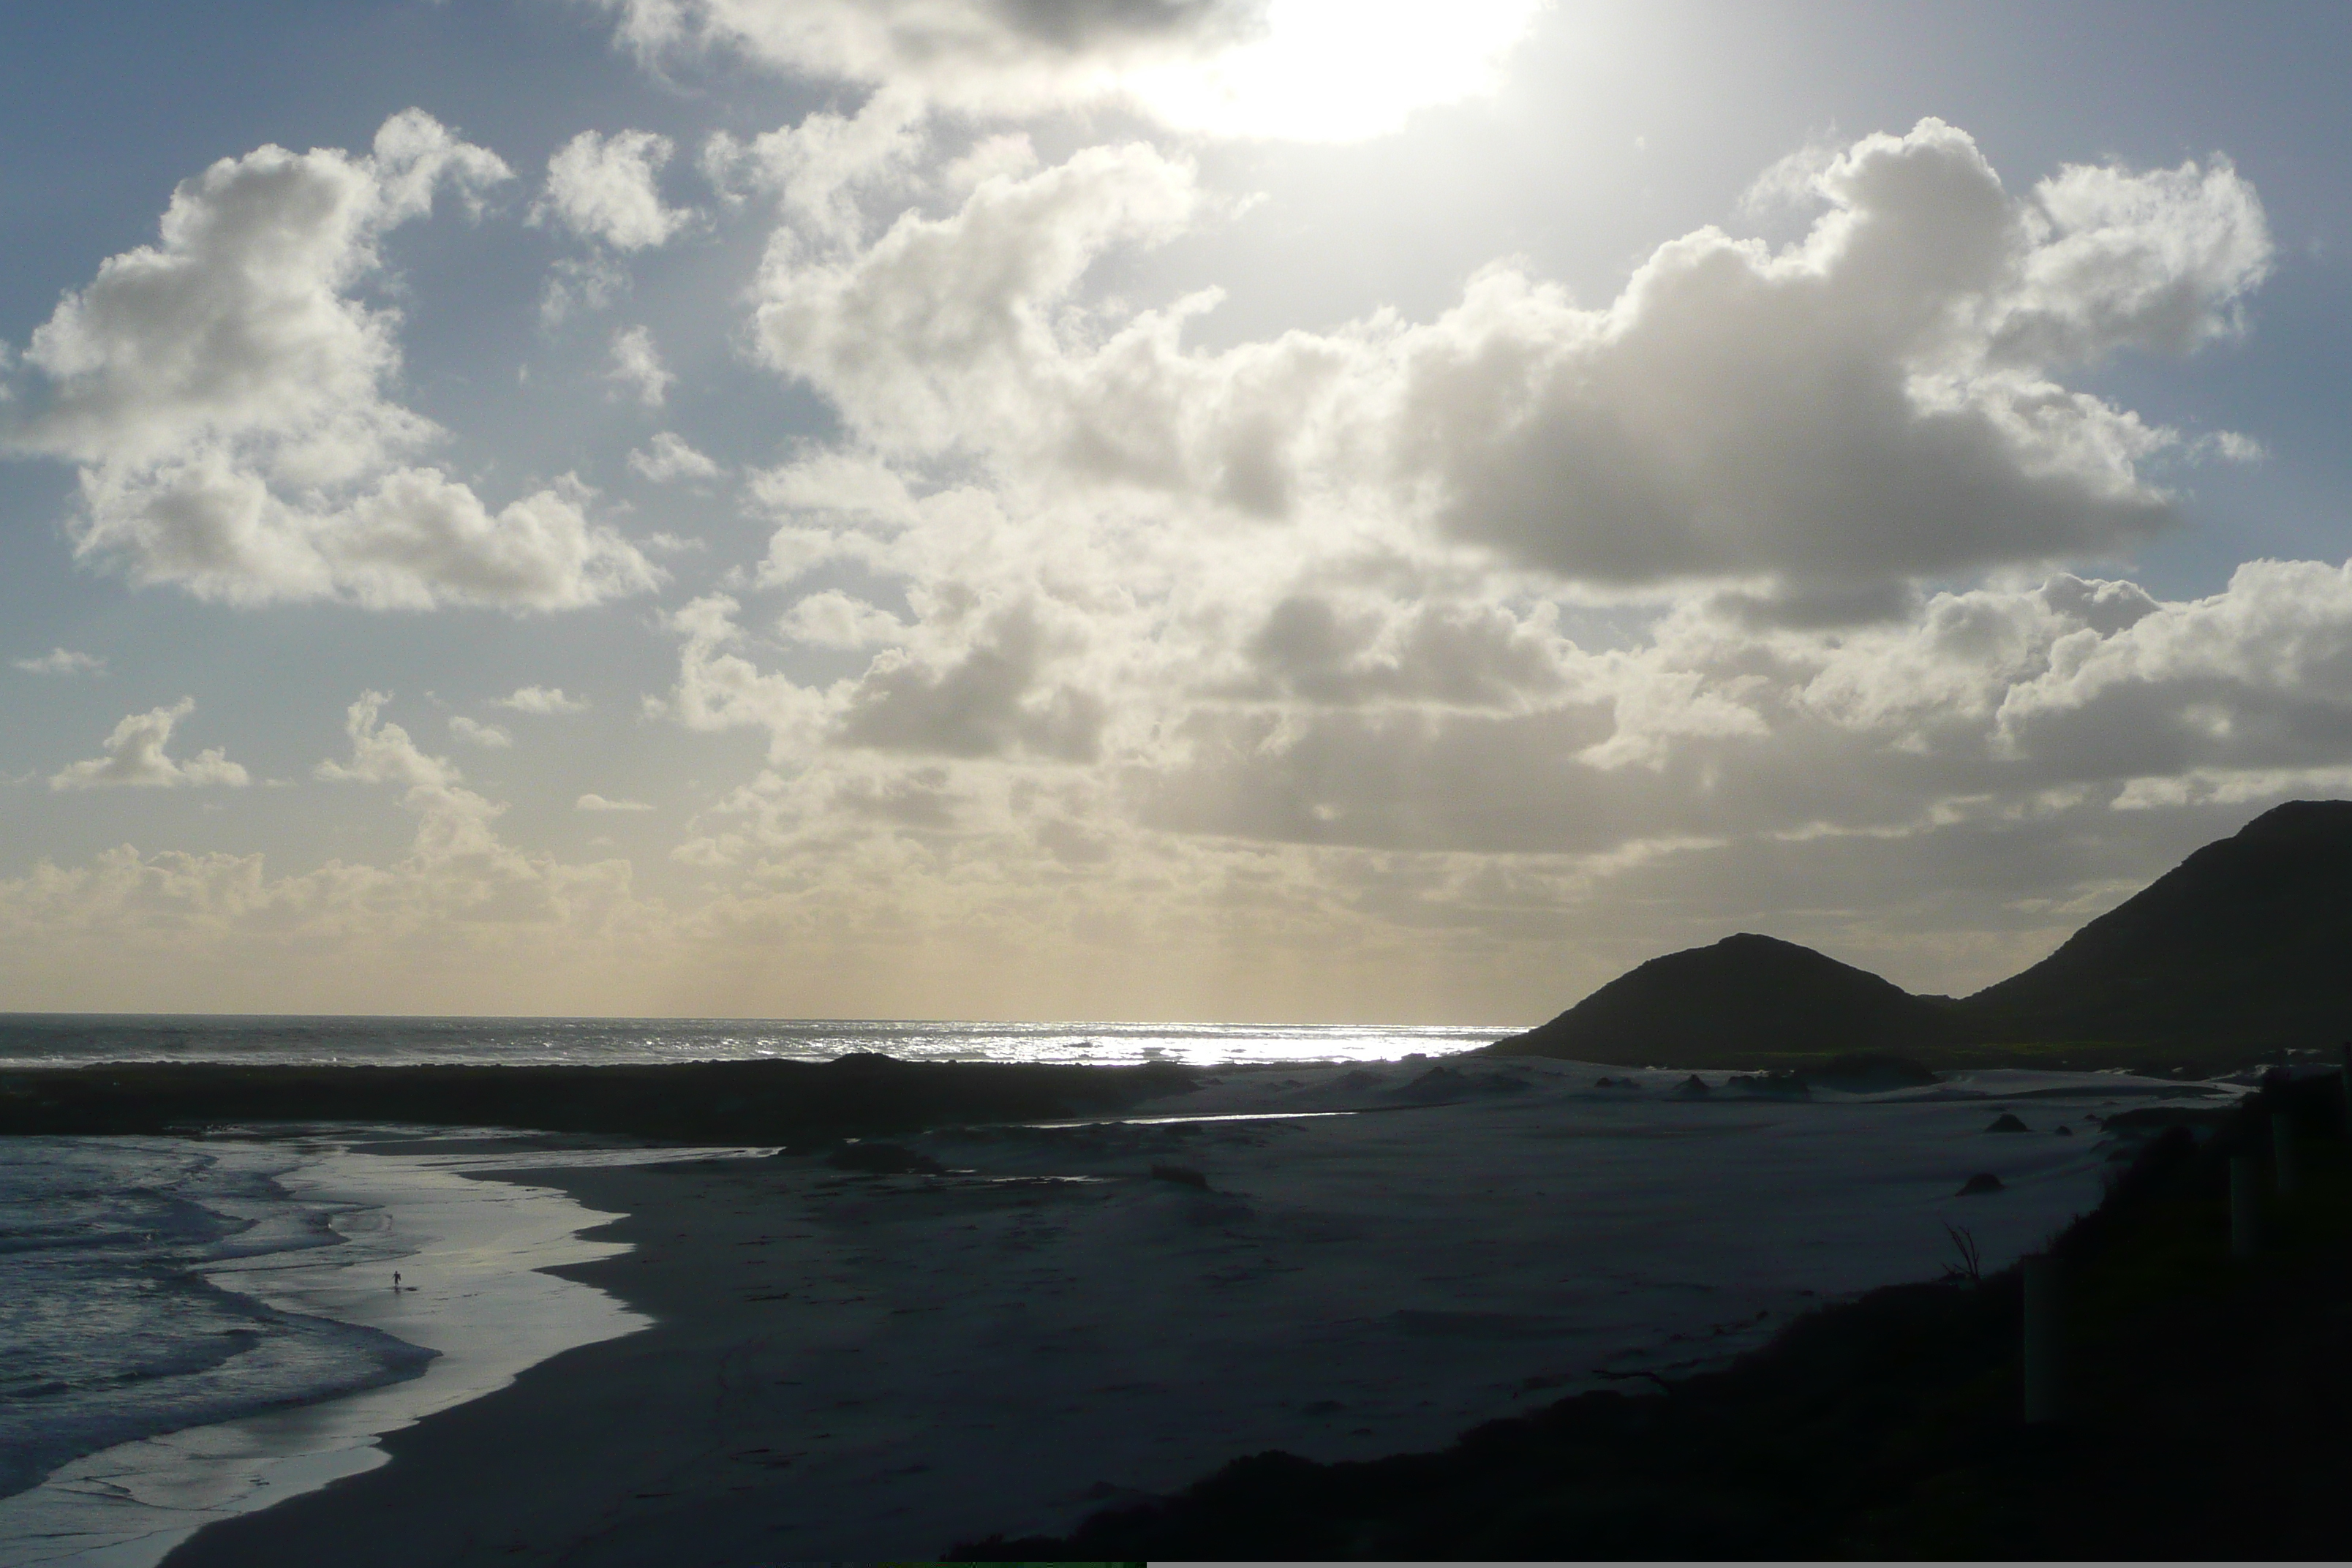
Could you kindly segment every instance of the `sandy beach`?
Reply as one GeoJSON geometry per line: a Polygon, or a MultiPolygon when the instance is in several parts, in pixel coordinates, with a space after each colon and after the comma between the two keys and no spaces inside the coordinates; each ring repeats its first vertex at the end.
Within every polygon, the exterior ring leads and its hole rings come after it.
{"type": "Polygon", "coordinates": [[[292,1341],[255,1333],[252,1345],[200,1378],[164,1379],[201,1411],[203,1399],[246,1414],[162,1426],[155,1434],[89,1449],[26,1489],[0,1499],[0,1563],[148,1568],[205,1523],[259,1509],[384,1462],[378,1436],[502,1386],[516,1373],[572,1346],[630,1332],[646,1321],[609,1293],[555,1277],[547,1270],[625,1251],[624,1244],[583,1238],[578,1232],[605,1218],[541,1184],[468,1180],[462,1169],[489,1149],[534,1148],[533,1159],[625,1160],[633,1152],[542,1137],[483,1141],[419,1128],[417,1137],[387,1138],[383,1128],[313,1129],[297,1132],[257,1129],[194,1145],[205,1157],[240,1152],[299,1159],[276,1180],[288,1202],[257,1209],[259,1233],[242,1234],[247,1251],[198,1268],[211,1286],[247,1301],[261,1322],[308,1328],[292,1341]],[[394,1347],[359,1392],[299,1396],[312,1336],[394,1347]],[[304,1214],[331,1227],[333,1245],[278,1246],[305,1229],[304,1214]],[[410,1283],[391,1289],[394,1269],[410,1283]]]}
{"type": "Polygon", "coordinates": [[[1898,1093],[1782,1101],[1688,1090],[1685,1077],[1542,1061],[1444,1065],[1411,1061],[1362,1068],[1232,1069],[1143,1113],[1223,1120],[951,1131],[896,1141],[948,1168],[948,1174],[857,1174],[813,1152],[654,1165],[480,1172],[563,1191],[588,1207],[626,1215],[588,1235],[631,1250],[559,1271],[616,1296],[653,1326],[543,1361],[506,1387],[382,1438],[390,1463],[194,1536],[170,1563],[724,1564],[937,1554],[953,1540],[1065,1530],[1106,1501],[1174,1489],[1234,1456],[1276,1447],[1316,1458],[1363,1458],[1442,1445],[1468,1426],[1607,1381],[1724,1360],[1824,1299],[1935,1273],[1951,1257],[1946,1222],[1968,1226],[1995,1268],[2095,1203],[2111,1145],[2090,1118],[2180,1094],[2181,1086],[2103,1075],[1984,1074],[1898,1093]],[[1972,1173],[1998,1173],[2006,1190],[1987,1199],[1954,1195],[1972,1173]],[[1154,1164],[1190,1167],[1207,1187],[1152,1176],[1154,1164]],[[1988,1133],[2004,1109],[2030,1131],[1988,1133]]]}

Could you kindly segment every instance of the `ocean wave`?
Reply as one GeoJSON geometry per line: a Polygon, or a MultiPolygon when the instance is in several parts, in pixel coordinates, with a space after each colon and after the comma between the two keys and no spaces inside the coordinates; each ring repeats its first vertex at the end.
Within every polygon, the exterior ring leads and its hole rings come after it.
{"type": "Polygon", "coordinates": [[[278,1182],[302,1160],[285,1147],[207,1147],[191,1139],[26,1139],[0,1140],[0,1498],[24,1490],[70,1460],[127,1441],[337,1395],[416,1375],[433,1354],[378,1331],[274,1309],[204,1278],[203,1270],[228,1262],[340,1243],[331,1221],[350,1206],[298,1202],[278,1182]]]}

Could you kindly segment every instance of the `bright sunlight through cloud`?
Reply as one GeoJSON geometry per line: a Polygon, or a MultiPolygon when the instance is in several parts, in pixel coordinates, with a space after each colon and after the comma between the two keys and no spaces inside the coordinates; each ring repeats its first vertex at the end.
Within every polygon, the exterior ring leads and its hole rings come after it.
{"type": "Polygon", "coordinates": [[[1128,75],[1127,87],[1154,117],[1173,127],[1224,135],[1332,142],[1357,140],[1394,131],[1415,110],[1475,96],[1491,89],[1503,57],[1523,37],[1548,0],[1272,0],[1259,37],[1205,62],[1192,60],[1144,68],[1128,75]]]}

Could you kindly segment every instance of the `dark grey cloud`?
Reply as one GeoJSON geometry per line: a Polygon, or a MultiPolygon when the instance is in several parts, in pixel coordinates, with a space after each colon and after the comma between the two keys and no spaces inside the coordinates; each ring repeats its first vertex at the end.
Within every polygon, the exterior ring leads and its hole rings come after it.
{"type": "Polygon", "coordinates": [[[1039,678],[1047,656],[1046,638],[1034,616],[1024,608],[999,613],[970,647],[944,667],[934,667],[893,650],[879,657],[848,699],[835,732],[838,742],[848,746],[965,758],[994,757],[1016,751],[1061,762],[1092,762],[1097,754],[1107,708],[1101,698],[1067,684],[1045,687],[1039,678]]]}

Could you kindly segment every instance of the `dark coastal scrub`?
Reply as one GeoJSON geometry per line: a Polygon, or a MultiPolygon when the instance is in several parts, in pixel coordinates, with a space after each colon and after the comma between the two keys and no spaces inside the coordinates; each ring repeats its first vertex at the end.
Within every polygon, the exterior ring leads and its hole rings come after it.
{"type": "Polygon", "coordinates": [[[2281,1076],[2200,1132],[2176,1123],[2149,1143],[2101,1204],[2052,1242],[2063,1282],[2062,1420],[2028,1426],[2021,1418],[2021,1268],[1981,1278],[1957,1265],[1943,1280],[1883,1289],[1808,1316],[1728,1368],[1630,1391],[1591,1391],[1531,1415],[1482,1425],[1443,1451],[1327,1466],[1278,1451],[1239,1459],[1172,1498],[1097,1514],[1066,1538],[961,1542],[948,1557],[996,1561],[1114,1554],[1195,1559],[2340,1558],[2352,1549],[2352,1524],[2339,1505],[2352,1446],[2352,1162],[2340,1079],[2281,1076]],[[2231,1259],[2229,1162],[2248,1155],[2273,1165],[2283,1124],[2296,1191],[2263,1198],[2258,1256],[2231,1259]]]}
{"type": "Polygon", "coordinates": [[[694,1142],[776,1142],[798,1137],[898,1131],[947,1122],[1061,1117],[1106,1111],[1187,1085],[1191,1075],[1172,1065],[1108,1068],[982,1063],[910,1063],[861,1052],[826,1062],[730,1061],[655,1066],[571,1067],[309,1067],[139,1063],[103,1068],[37,1068],[0,1070],[0,1134],[117,1134],[269,1121],[363,1121],[502,1127],[694,1142]]]}

